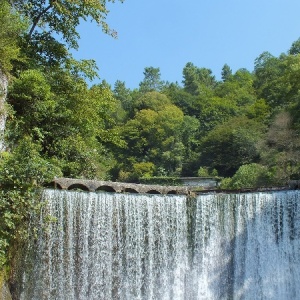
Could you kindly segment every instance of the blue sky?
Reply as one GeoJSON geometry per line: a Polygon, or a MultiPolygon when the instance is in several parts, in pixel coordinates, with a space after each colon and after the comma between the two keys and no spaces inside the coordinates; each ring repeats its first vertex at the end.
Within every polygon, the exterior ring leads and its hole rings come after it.
{"type": "Polygon", "coordinates": [[[226,63],[235,71],[241,67],[253,71],[254,61],[262,52],[267,51],[276,56],[288,50],[293,42],[300,37],[300,0],[167,0],[125,0],[123,4],[118,2],[109,5],[110,12],[107,18],[109,25],[118,32],[118,38],[114,39],[102,33],[100,28],[89,22],[82,23],[78,29],[81,36],[79,43],[79,50],[73,54],[77,59],[95,59],[98,66],[100,79],[94,83],[104,79],[113,86],[116,80],[125,81],[127,87],[133,89],[139,87],[139,82],[143,80],[143,72],[145,67],[160,67],[162,80],[181,83],[182,79],[182,71],[187,62],[192,62],[195,66],[210,68],[219,80],[222,67],[226,63]]]}

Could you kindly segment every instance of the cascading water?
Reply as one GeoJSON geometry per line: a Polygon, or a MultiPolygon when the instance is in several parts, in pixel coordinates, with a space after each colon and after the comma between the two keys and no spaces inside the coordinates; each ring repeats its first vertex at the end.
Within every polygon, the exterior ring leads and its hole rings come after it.
{"type": "Polygon", "coordinates": [[[298,191],[262,193],[231,195],[218,195],[198,196],[194,221],[194,246],[192,266],[192,293],[189,299],[274,299],[279,300],[300,299],[300,206],[299,199],[300,194],[298,191]]]}
{"type": "Polygon", "coordinates": [[[298,203],[300,195],[299,191],[223,195],[202,195],[195,199],[172,195],[168,196],[156,195],[93,193],[46,190],[43,197],[46,203],[41,214],[38,237],[32,251],[25,262],[26,268],[23,277],[23,287],[20,299],[25,300],[62,299],[132,300],[141,299],[173,300],[228,299],[300,299],[300,207],[298,203]]]}
{"type": "Polygon", "coordinates": [[[184,196],[157,196],[151,195],[91,193],[55,191],[47,190],[44,194],[44,199],[48,203],[41,217],[41,232],[37,243],[32,272],[24,276],[25,286],[21,299],[31,300],[54,299],[80,299],[85,300],[100,299],[183,299],[184,283],[187,267],[187,233],[186,202],[184,196]],[[47,224],[44,220],[50,215],[58,220],[47,224]]]}

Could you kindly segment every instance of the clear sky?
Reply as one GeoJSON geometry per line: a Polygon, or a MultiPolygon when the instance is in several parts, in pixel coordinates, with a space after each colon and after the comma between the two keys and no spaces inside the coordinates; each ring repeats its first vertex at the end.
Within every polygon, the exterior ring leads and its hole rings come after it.
{"type": "Polygon", "coordinates": [[[210,68],[219,80],[222,67],[226,63],[235,71],[240,68],[245,68],[252,72],[254,65],[254,61],[262,52],[267,51],[276,56],[288,50],[293,42],[300,37],[300,0],[150,0],[125,0],[123,4],[117,2],[109,5],[110,12],[107,18],[109,25],[118,32],[118,38],[115,39],[102,33],[100,28],[92,23],[82,23],[78,29],[81,36],[79,43],[80,49],[73,55],[79,59],[95,59],[99,69],[100,80],[106,80],[113,87],[116,80],[125,81],[127,88],[138,88],[139,82],[143,80],[143,72],[145,67],[159,67],[161,72],[161,80],[182,83],[182,71],[187,62],[191,62],[198,67],[210,68]]]}

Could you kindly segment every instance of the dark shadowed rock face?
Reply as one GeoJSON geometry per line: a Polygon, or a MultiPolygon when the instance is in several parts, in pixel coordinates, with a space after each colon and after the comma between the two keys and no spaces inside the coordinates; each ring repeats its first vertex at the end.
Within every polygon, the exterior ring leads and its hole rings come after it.
{"type": "Polygon", "coordinates": [[[12,299],[8,286],[7,282],[4,279],[3,273],[2,275],[0,271],[0,299],[3,300],[10,300],[12,299]]]}

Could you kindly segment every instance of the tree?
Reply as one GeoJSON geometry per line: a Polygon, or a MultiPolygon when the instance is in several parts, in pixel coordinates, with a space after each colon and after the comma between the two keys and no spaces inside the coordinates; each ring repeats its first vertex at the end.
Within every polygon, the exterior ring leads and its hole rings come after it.
{"type": "Polygon", "coordinates": [[[139,98],[137,98],[134,104],[134,107],[136,110],[149,109],[156,111],[160,110],[167,105],[171,104],[170,100],[167,96],[156,91],[152,91],[141,95],[139,98]]]}
{"type": "Polygon", "coordinates": [[[269,122],[270,117],[271,113],[271,108],[269,107],[264,99],[259,99],[254,103],[250,105],[245,108],[245,115],[250,119],[254,119],[263,124],[268,124],[269,122]]]}
{"type": "Polygon", "coordinates": [[[230,65],[225,64],[222,69],[221,76],[222,79],[224,83],[226,81],[232,76],[232,71],[230,67],[228,66],[230,65]]]}
{"type": "Polygon", "coordinates": [[[184,89],[189,93],[193,95],[198,95],[200,94],[207,95],[211,94],[211,92],[216,85],[216,81],[214,75],[213,77],[212,72],[210,69],[204,68],[200,68],[196,67],[193,63],[189,62],[188,62],[184,68],[183,71],[183,79],[184,89]]]}
{"type": "Polygon", "coordinates": [[[150,67],[146,67],[144,70],[143,75],[144,73],[144,78],[142,82],[141,81],[139,85],[140,87],[140,92],[144,93],[149,92],[155,91],[159,92],[162,88],[163,84],[163,82],[160,77],[161,76],[159,68],[150,67]]]}
{"type": "Polygon", "coordinates": [[[76,28],[80,23],[81,19],[85,20],[89,19],[95,22],[98,26],[102,27],[102,31],[116,37],[116,32],[110,29],[105,20],[108,13],[105,0],[90,1],[78,0],[28,0],[12,0],[11,3],[15,9],[30,20],[30,28],[27,34],[28,40],[34,39],[43,41],[44,32],[54,33],[61,35],[64,41],[71,47],[77,49],[78,45],[77,41],[80,36],[76,30],[76,28]]]}
{"type": "Polygon", "coordinates": [[[8,124],[8,129],[10,129],[10,126],[15,126],[18,130],[7,130],[12,133],[9,139],[12,147],[17,144],[19,139],[22,139],[23,134],[31,136],[33,140],[43,142],[47,130],[43,130],[44,125],[46,125],[45,120],[49,120],[54,116],[57,105],[53,98],[53,94],[51,92],[51,88],[44,75],[40,71],[34,70],[29,70],[22,73],[19,78],[15,79],[12,84],[7,102],[13,107],[14,113],[13,119],[8,124]]]}
{"type": "Polygon", "coordinates": [[[119,80],[118,79],[115,83],[113,93],[114,93],[114,97],[121,102],[123,108],[127,113],[131,111],[132,109],[132,101],[131,93],[130,89],[126,88],[125,82],[123,82],[119,80]]]}
{"type": "Polygon", "coordinates": [[[255,91],[253,85],[254,76],[246,69],[238,69],[235,74],[231,75],[223,82],[218,85],[215,90],[216,95],[231,101],[231,102],[235,104],[239,107],[243,108],[254,103],[256,99],[255,91]]]}
{"type": "Polygon", "coordinates": [[[282,63],[283,65],[283,70],[281,78],[280,76],[280,81],[281,85],[285,86],[286,88],[284,89],[285,93],[282,100],[281,107],[287,107],[298,101],[300,85],[299,78],[300,80],[299,70],[300,72],[300,56],[299,54],[297,55],[291,55],[284,57],[284,59],[282,63]]]}
{"type": "Polygon", "coordinates": [[[278,58],[275,57],[268,52],[264,52],[255,60],[255,64],[254,73],[255,74],[254,87],[256,90],[258,97],[265,99],[267,103],[272,109],[276,109],[285,106],[287,99],[287,95],[290,89],[290,85],[283,81],[284,71],[286,69],[285,62],[286,56],[282,55],[278,58]]]}
{"type": "Polygon", "coordinates": [[[120,168],[123,174],[134,171],[134,165],[145,162],[154,164],[156,174],[161,173],[163,169],[166,174],[173,174],[181,169],[184,156],[184,147],[182,143],[182,131],[184,119],[183,113],[179,108],[172,104],[170,100],[164,95],[157,92],[150,92],[145,94],[140,98],[136,107],[136,112],[133,118],[127,121],[125,125],[120,128],[121,137],[126,143],[126,147],[120,150],[116,153],[117,159],[120,163],[120,168]]]}
{"type": "Polygon", "coordinates": [[[22,70],[38,66],[43,68],[48,67],[58,67],[65,63],[72,58],[68,50],[69,48],[78,49],[78,41],[80,37],[77,28],[81,20],[90,20],[96,23],[106,33],[114,37],[117,35],[116,31],[110,29],[106,21],[106,17],[108,13],[106,6],[106,0],[41,0],[10,0],[13,9],[29,22],[28,31],[21,36],[20,44],[22,48],[22,52],[28,59],[25,64],[19,64],[17,67],[22,70]]]}
{"type": "Polygon", "coordinates": [[[184,88],[180,87],[177,83],[172,83],[170,84],[165,86],[163,90],[163,94],[164,94],[171,100],[173,104],[180,108],[184,113],[186,115],[192,116],[196,116],[200,114],[200,107],[198,103],[198,97],[187,92],[184,88]]]}
{"type": "Polygon", "coordinates": [[[117,103],[109,89],[101,85],[89,88],[84,80],[61,69],[59,73],[45,74],[36,70],[29,70],[22,73],[20,77],[13,82],[10,91],[8,101],[12,106],[14,113],[7,129],[7,133],[11,148],[20,143],[24,135],[30,136],[40,147],[40,154],[60,168],[64,176],[95,178],[104,178],[107,170],[112,162],[106,144],[118,146],[120,141],[117,132],[114,132],[117,103]],[[101,159],[105,155],[107,159],[101,159]]]}
{"type": "Polygon", "coordinates": [[[269,168],[274,170],[277,181],[283,183],[287,182],[290,178],[294,176],[298,177],[300,173],[300,140],[298,131],[294,129],[290,113],[286,111],[280,111],[274,118],[266,134],[265,138],[260,144],[260,148],[262,163],[268,166],[269,168]]]}
{"type": "Polygon", "coordinates": [[[199,165],[208,167],[211,169],[217,169],[219,176],[232,176],[238,169],[242,165],[257,162],[259,158],[259,153],[257,145],[262,136],[264,128],[261,124],[253,120],[250,120],[244,117],[239,117],[231,119],[225,123],[217,126],[211,131],[208,134],[202,141],[200,145],[200,154],[199,165]]]}
{"type": "Polygon", "coordinates": [[[242,165],[233,176],[232,178],[225,178],[221,183],[221,189],[233,189],[252,188],[256,188],[268,186],[272,184],[274,179],[273,180],[273,175],[267,167],[256,163],[252,163],[250,164],[242,165]]]}
{"type": "Polygon", "coordinates": [[[1,27],[0,34],[0,68],[2,72],[7,73],[12,69],[12,60],[20,59],[20,50],[18,44],[18,39],[21,34],[26,31],[26,23],[21,19],[20,15],[15,12],[10,8],[9,4],[5,1],[0,1],[0,29],[1,27]]]}
{"type": "Polygon", "coordinates": [[[39,151],[39,145],[32,141],[30,137],[26,136],[20,142],[10,153],[6,152],[1,152],[0,169],[0,179],[1,183],[0,198],[0,213],[1,217],[0,228],[0,268],[2,271],[5,264],[10,263],[9,259],[13,259],[10,251],[13,243],[18,246],[22,245],[30,233],[27,226],[29,221],[32,221],[32,215],[40,212],[40,190],[38,187],[53,180],[53,176],[61,176],[60,169],[53,167],[48,160],[41,157],[39,151]]]}
{"type": "Polygon", "coordinates": [[[189,62],[185,65],[185,66],[183,70],[183,83],[185,91],[193,95],[196,95],[198,91],[198,80],[199,82],[197,68],[193,63],[189,62]]]}
{"type": "Polygon", "coordinates": [[[292,44],[288,52],[289,55],[295,55],[300,54],[300,38],[298,39],[294,42],[292,44]]]}
{"type": "Polygon", "coordinates": [[[201,108],[200,115],[197,117],[200,122],[200,131],[202,136],[206,135],[215,127],[220,124],[224,123],[233,117],[238,116],[239,110],[236,104],[232,101],[225,98],[215,97],[208,99],[201,101],[201,108]]]}

